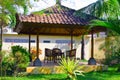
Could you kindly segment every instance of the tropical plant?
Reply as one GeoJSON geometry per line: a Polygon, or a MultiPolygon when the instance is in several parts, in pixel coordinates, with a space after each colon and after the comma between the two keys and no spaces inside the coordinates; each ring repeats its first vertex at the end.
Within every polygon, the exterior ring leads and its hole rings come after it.
{"type": "Polygon", "coordinates": [[[120,33],[120,0],[98,0],[98,1],[80,10],[75,13],[78,13],[78,15],[82,12],[83,14],[83,12],[97,17],[101,19],[102,20],[92,20],[90,25],[91,27],[90,28],[99,26],[107,28],[112,30],[118,33],[119,35],[120,33]]]}
{"type": "Polygon", "coordinates": [[[64,58],[60,61],[59,65],[60,63],[60,67],[61,65],[64,73],[65,72],[68,76],[67,78],[69,79],[76,80],[77,79],[77,75],[82,75],[83,77],[83,71],[81,71],[82,66],[80,66],[78,61],[75,61],[73,58],[72,61],[69,57],[68,59],[64,58]]]}
{"type": "Polygon", "coordinates": [[[29,55],[30,55],[28,51],[24,48],[21,46],[13,46],[11,47],[13,56],[15,63],[13,64],[17,64],[15,66],[19,68],[26,68],[28,66],[29,62],[29,55]]]}
{"type": "Polygon", "coordinates": [[[3,71],[7,73],[7,75],[9,75],[15,74],[15,77],[17,73],[23,71],[24,69],[24,72],[26,68],[29,64],[29,54],[26,49],[20,46],[12,46],[12,51],[8,53],[4,53],[4,55],[2,57],[2,67],[5,67],[1,70],[5,70],[3,71]]]}
{"type": "MultiPolygon", "coordinates": [[[[120,46],[117,44],[120,44],[120,36],[111,36],[109,34],[109,37],[106,37],[105,41],[106,40],[102,45],[101,43],[100,49],[104,49],[105,53],[105,60],[104,64],[111,65],[113,65],[120,64],[119,61],[120,63],[120,46]]],[[[112,34],[113,35],[113,31],[112,34]]],[[[115,32],[115,34],[116,34],[116,33],[115,32]]]]}
{"type": "Polygon", "coordinates": [[[13,58],[11,54],[9,53],[11,52],[3,51],[2,52],[3,55],[2,56],[1,69],[2,67],[1,71],[2,70],[1,74],[5,76],[8,75],[10,75],[12,73],[12,69],[11,68],[13,65],[13,58]]]}
{"type": "Polygon", "coordinates": [[[2,48],[2,28],[7,26],[12,23],[11,27],[12,26],[15,26],[15,15],[18,9],[15,7],[22,7],[24,10],[25,12],[27,8],[25,7],[30,6],[29,0],[0,0],[0,27],[1,31],[0,40],[0,51],[2,48]]]}
{"type": "Polygon", "coordinates": [[[120,0],[99,0],[94,3],[87,6],[83,8],[78,11],[75,12],[78,13],[78,14],[82,12],[85,13],[98,17],[104,19],[118,19],[120,15],[120,0]]]}
{"type": "Polygon", "coordinates": [[[16,52],[21,52],[22,54],[23,55],[28,56],[29,54],[27,50],[26,49],[26,48],[21,47],[23,46],[15,45],[17,46],[12,46],[11,48],[13,56],[15,56],[16,52]]]}

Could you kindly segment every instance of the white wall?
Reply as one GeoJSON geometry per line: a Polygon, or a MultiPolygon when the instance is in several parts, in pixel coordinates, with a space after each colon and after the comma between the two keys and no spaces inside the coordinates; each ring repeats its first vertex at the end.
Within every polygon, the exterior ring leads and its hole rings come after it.
{"type": "MultiPolygon", "coordinates": [[[[57,40],[66,40],[70,41],[71,37],[70,39],[70,36],[47,36],[39,35],[39,41],[40,39],[39,47],[42,51],[42,55],[41,53],[40,58],[42,61],[44,58],[44,52],[45,48],[50,48],[51,49],[56,48],[56,47],[61,49],[65,54],[66,50],[70,50],[70,44],[68,43],[57,44],[56,41],[57,40]],[[50,41],[50,43],[43,43],[44,40],[50,41]]],[[[3,37],[3,50],[10,50],[11,48],[11,46],[15,45],[19,45],[24,47],[28,49],[28,42],[24,43],[20,43],[10,42],[5,42],[6,39],[29,39],[29,36],[28,35],[24,35],[10,34],[4,34],[3,37]]],[[[81,37],[80,36],[78,37],[73,37],[73,40],[76,42],[73,44],[73,48],[77,49],[76,56],[78,58],[80,58],[81,54],[81,37]]],[[[87,42],[85,42],[87,46],[85,46],[85,59],[87,59],[88,61],[89,57],[89,43],[87,42]]],[[[31,36],[31,40],[35,40],[36,41],[36,37],[37,36],[33,35],[31,36]]],[[[31,47],[36,46],[36,42],[35,43],[31,43],[31,47]]],[[[89,41],[89,39],[86,40],[89,41]]]]}

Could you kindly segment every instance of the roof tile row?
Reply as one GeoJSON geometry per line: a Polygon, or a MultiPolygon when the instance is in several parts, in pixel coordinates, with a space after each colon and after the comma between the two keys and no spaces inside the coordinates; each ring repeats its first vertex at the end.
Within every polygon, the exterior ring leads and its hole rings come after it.
{"type": "Polygon", "coordinates": [[[42,15],[31,14],[29,15],[19,15],[19,20],[22,22],[29,22],[38,23],[42,23],[57,24],[67,24],[82,25],[87,25],[89,21],[89,17],[88,15],[88,19],[83,19],[74,15],[75,10],[63,8],[59,9],[57,6],[53,6],[53,7],[46,9],[44,14],[42,15]]]}

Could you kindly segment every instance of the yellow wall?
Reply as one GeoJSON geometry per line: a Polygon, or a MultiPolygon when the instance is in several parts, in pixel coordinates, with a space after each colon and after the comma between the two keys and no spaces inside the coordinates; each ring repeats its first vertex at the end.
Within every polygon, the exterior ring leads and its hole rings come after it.
{"type": "Polygon", "coordinates": [[[95,39],[94,40],[94,57],[97,59],[104,59],[105,58],[105,54],[104,49],[100,49],[100,48],[104,43],[105,45],[105,38],[97,38],[95,39]]]}

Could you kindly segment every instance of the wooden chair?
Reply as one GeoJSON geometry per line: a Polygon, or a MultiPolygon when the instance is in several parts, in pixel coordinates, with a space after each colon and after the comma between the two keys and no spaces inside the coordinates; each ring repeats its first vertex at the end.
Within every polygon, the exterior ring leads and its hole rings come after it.
{"type": "Polygon", "coordinates": [[[45,48],[45,56],[44,63],[46,59],[48,61],[46,62],[51,61],[52,61],[53,57],[52,59],[52,50],[47,48],[45,48]]]}

